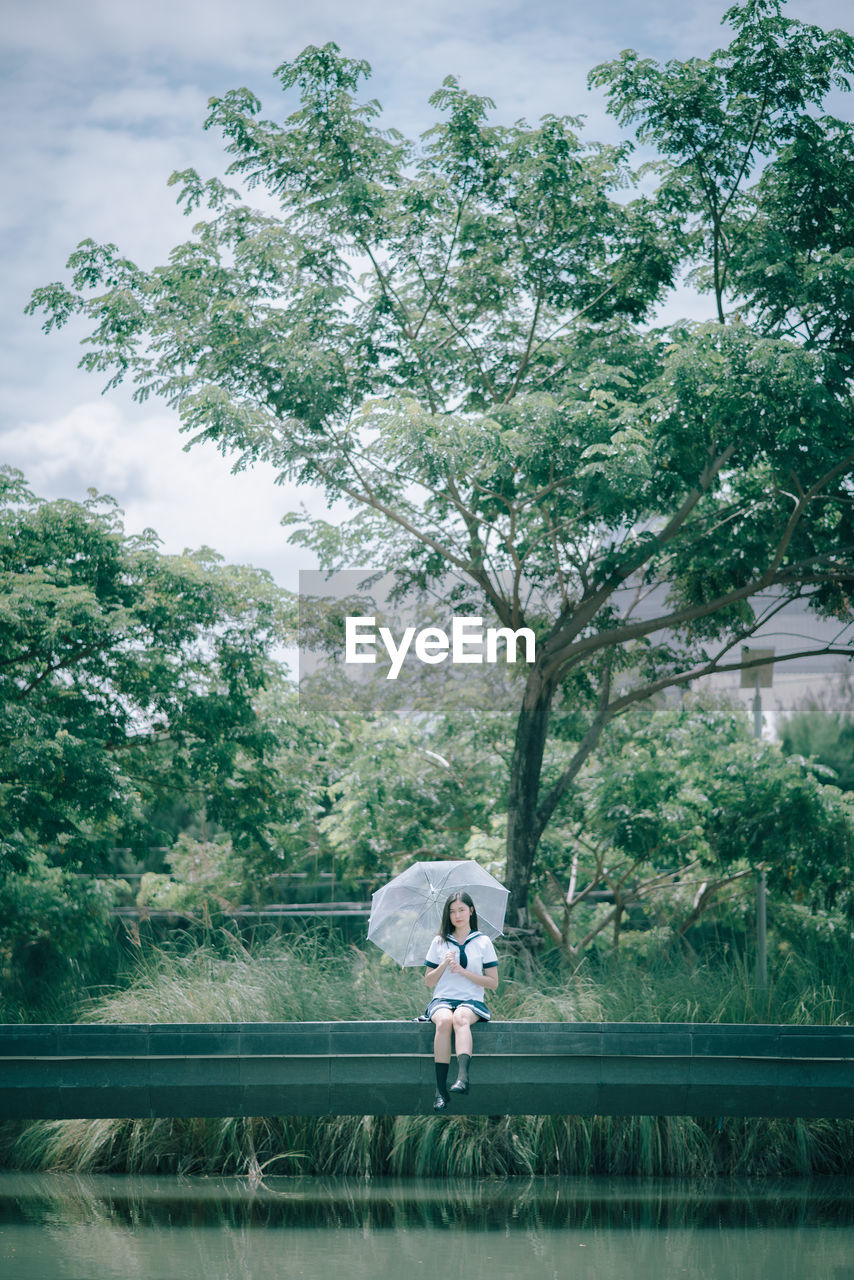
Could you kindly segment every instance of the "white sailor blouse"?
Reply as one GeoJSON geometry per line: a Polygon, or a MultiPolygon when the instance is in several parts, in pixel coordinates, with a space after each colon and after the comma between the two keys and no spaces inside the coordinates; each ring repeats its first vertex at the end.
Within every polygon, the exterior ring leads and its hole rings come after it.
{"type": "MultiPolygon", "coordinates": [[[[428,950],[425,962],[427,968],[437,968],[449,951],[455,952],[461,965],[472,973],[481,975],[490,968],[497,967],[498,961],[492,940],[484,934],[476,931],[469,934],[462,944],[452,937],[443,938],[437,935],[432,941],[428,950]]],[[[443,998],[451,1000],[475,1000],[483,1002],[485,993],[483,987],[471,981],[463,974],[455,974],[446,969],[433,988],[433,998],[443,998]]]]}

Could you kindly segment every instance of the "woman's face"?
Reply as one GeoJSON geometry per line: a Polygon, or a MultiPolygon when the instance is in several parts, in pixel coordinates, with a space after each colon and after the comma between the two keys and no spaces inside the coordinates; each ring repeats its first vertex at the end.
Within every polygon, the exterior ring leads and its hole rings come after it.
{"type": "Polygon", "coordinates": [[[450,921],[453,929],[469,926],[471,914],[471,908],[460,899],[455,899],[450,906],[450,921]]]}

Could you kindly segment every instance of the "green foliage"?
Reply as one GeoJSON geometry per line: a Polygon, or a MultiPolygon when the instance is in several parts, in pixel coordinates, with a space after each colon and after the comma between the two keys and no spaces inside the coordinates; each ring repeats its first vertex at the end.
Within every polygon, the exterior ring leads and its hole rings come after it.
{"type": "MultiPolygon", "coordinates": [[[[631,50],[593,70],[590,83],[607,87],[611,110],[623,124],[636,123],[639,140],[652,142],[665,160],[661,192],[667,205],[686,217],[689,243],[699,279],[714,290],[721,322],[725,289],[744,285],[763,308],[775,298],[765,317],[788,332],[791,309],[803,302],[803,279],[793,291],[792,250],[781,258],[779,230],[790,248],[826,249],[826,239],[811,211],[822,207],[815,176],[833,154],[835,144],[850,145],[851,129],[837,121],[816,120],[813,115],[832,88],[847,89],[854,66],[854,37],[841,30],[828,31],[783,16],[783,0],[742,0],[723,15],[736,34],[730,45],[705,59],[672,60],[663,67],[631,50]],[[792,226],[795,194],[808,195],[810,213],[802,206],[792,226]],[[745,185],[764,166],[762,181],[751,189],[745,185]],[[788,201],[783,219],[780,196],[784,190],[788,201]]],[[[814,259],[805,270],[822,270],[814,259]]],[[[830,294],[824,290],[824,310],[830,294]]]]}
{"type": "Polygon", "coordinates": [[[733,282],[764,331],[796,334],[808,348],[822,347],[835,353],[843,370],[849,374],[854,363],[854,226],[851,213],[854,199],[854,136],[850,125],[831,118],[814,119],[808,116],[801,118],[793,138],[774,163],[764,171],[758,185],[755,216],[735,245],[732,261],[733,282]]]}
{"type": "Polygon", "coordinates": [[[764,869],[774,903],[808,903],[812,909],[854,918],[854,897],[851,870],[854,853],[854,814],[837,788],[824,785],[799,757],[789,757],[775,745],[753,739],[743,713],[728,703],[688,697],[675,708],[642,706],[611,728],[578,786],[584,801],[576,826],[564,825],[564,844],[550,841],[544,856],[538,912],[552,938],[572,951],[584,951],[610,925],[618,944],[624,913],[639,913],[638,923],[652,929],[649,946],[658,947],[669,935],[685,936],[705,914],[739,892],[752,893],[756,870],[764,869]],[[599,888],[611,890],[613,904],[590,910],[588,895],[599,888]],[[564,893],[575,869],[573,902],[567,902],[564,893]]]}
{"type": "Polygon", "coordinates": [[[833,783],[846,793],[854,792],[854,716],[848,698],[840,708],[835,709],[818,701],[808,701],[788,715],[780,725],[781,742],[785,751],[810,761],[822,780],[833,783]]]}
{"type": "Polygon", "coordinates": [[[191,912],[195,909],[209,910],[212,902],[223,908],[235,905],[243,886],[237,878],[233,847],[228,839],[199,841],[183,832],[165,857],[172,874],[143,873],[136,901],[142,912],[153,909],[191,912]]]}
{"type": "Polygon", "coordinates": [[[327,810],[318,823],[319,847],[335,857],[336,874],[370,877],[379,884],[416,858],[467,857],[471,838],[488,828],[503,798],[495,777],[508,750],[507,735],[514,691],[498,675],[454,680],[433,669],[388,682],[382,673],[353,689],[345,678],[316,677],[302,691],[303,702],[316,711],[336,707],[327,742],[327,810]]]}
{"type": "Polygon", "coordinates": [[[0,579],[3,587],[0,635],[0,704],[3,721],[0,786],[6,821],[0,849],[5,865],[22,869],[39,846],[54,849],[64,865],[98,869],[108,847],[131,835],[144,807],[189,790],[202,794],[210,819],[228,828],[240,822],[240,839],[264,841],[263,825],[249,817],[271,776],[264,763],[275,742],[255,711],[254,698],[277,677],[269,652],[289,634],[284,598],[264,573],[227,567],[210,551],[177,557],[158,554],[155,536],[126,537],[115,504],[93,495],[84,503],[42,501],[28,492],[20,474],[3,473],[0,515],[0,579]]]}
{"type": "MultiPolygon", "coordinates": [[[[239,467],[266,458],[285,477],[320,486],[355,512],[340,528],[302,516],[296,537],[316,549],[325,567],[371,563],[395,571],[401,585],[445,595],[450,571],[467,585],[446,602],[537,633],[539,654],[517,699],[516,738],[507,769],[507,876],[521,922],[538,847],[609,721],[664,688],[740,665],[733,656],[773,613],[796,600],[825,615],[847,617],[853,568],[852,407],[844,333],[850,308],[845,211],[850,200],[850,128],[818,117],[824,99],[854,68],[853,38],[782,18],[780,0],[746,0],[726,13],[733,41],[707,59],[658,66],[630,52],[593,72],[617,115],[657,148],[658,189],[629,199],[631,143],[611,148],[581,141],[577,119],[548,115],[536,125],[495,123],[491,103],[447,79],[432,99],[438,122],[415,142],[380,126],[380,105],[358,96],[369,68],[330,45],[309,48],[275,73],[289,100],[282,122],[262,117],[260,101],[244,89],[213,99],[206,126],[223,132],[234,178],[264,191],[268,212],[253,209],[240,192],[190,171],[172,176],[188,213],[205,215],[163,265],[144,270],[113,246],[83,241],[69,258],[70,281],[36,289],[29,309],[45,311],[47,330],[81,315],[90,325],[82,365],[177,406],[184,429],[234,455],[239,467]],[[686,264],[715,291],[718,323],[652,334],[639,325],[686,264]],[[562,700],[573,709],[574,728],[555,753],[549,740],[552,706],[562,700]],[[724,325],[729,298],[742,308],[741,322],[724,325]]],[[[850,645],[814,642],[814,651],[850,653],[850,645]]],[[[360,798],[340,829],[351,829],[360,798]]]]}
{"type": "Polygon", "coordinates": [[[690,700],[673,710],[663,710],[623,723],[600,754],[591,783],[591,817],[616,849],[640,862],[651,860],[661,866],[699,858],[707,870],[721,870],[744,861],[752,867],[766,864],[777,887],[795,875],[802,895],[810,885],[816,893],[823,876],[844,877],[854,841],[850,815],[834,788],[824,787],[806,772],[799,760],[788,759],[775,745],[751,738],[745,716],[727,705],[690,700]]]}
{"type": "Polygon", "coordinates": [[[113,924],[109,916],[123,882],[108,878],[83,877],[70,870],[52,864],[42,850],[34,852],[24,870],[8,870],[0,878],[0,1018],[13,1022],[35,1009],[63,1008],[70,987],[76,993],[83,981],[94,981],[105,969],[109,974],[114,960],[113,924]]]}
{"type": "Polygon", "coordinates": [[[4,817],[0,838],[0,889],[4,969],[10,981],[49,983],[63,954],[72,965],[91,955],[97,936],[109,950],[113,934],[106,917],[116,886],[101,878],[117,845],[143,857],[152,841],[151,816],[182,803],[228,834],[240,854],[270,847],[287,812],[274,759],[280,740],[260,711],[261,698],[284,683],[272,651],[289,636],[289,605],[265,573],[225,566],[212,551],[166,557],[157,551],[155,535],[127,536],[113,501],[91,494],[84,503],[38,500],[17,471],[0,471],[0,796],[4,817]]]}

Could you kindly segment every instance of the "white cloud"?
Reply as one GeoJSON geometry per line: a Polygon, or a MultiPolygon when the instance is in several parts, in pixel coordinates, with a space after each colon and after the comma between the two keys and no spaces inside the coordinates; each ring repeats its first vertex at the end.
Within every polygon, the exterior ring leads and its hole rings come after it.
{"type": "MultiPolygon", "coordinates": [[[[496,99],[498,119],[537,118],[545,112],[589,115],[585,137],[607,140],[618,134],[600,95],[586,92],[586,72],[627,45],[656,58],[701,56],[728,40],[719,20],[727,4],[709,5],[706,0],[601,0],[593,6],[586,0],[431,0],[391,7],[386,1],[301,0],[124,0],[9,0],[5,6],[0,105],[4,121],[4,173],[0,260],[4,286],[0,309],[0,370],[4,460],[16,462],[45,494],[80,497],[89,484],[114,493],[127,510],[129,527],[154,526],[172,550],[207,542],[231,557],[268,565],[283,581],[306,556],[287,547],[277,521],[283,511],[298,504],[262,471],[235,477],[213,450],[183,454],[174,418],[162,409],[132,406],[125,391],[92,401],[101,384],[77,371],[79,326],[46,339],[21,312],[33,287],[58,278],[70,249],[84,236],[115,242],[143,266],[151,266],[190,231],[165,183],[171,170],[194,166],[206,176],[222,172],[227,162],[219,136],[202,131],[208,97],[245,83],[261,96],[267,116],[287,109],[271,71],[309,44],[335,40],[348,56],[368,59],[375,73],[366,90],[385,104],[385,123],[416,135],[435,119],[426,99],[448,73],[457,74],[466,87],[496,99]]],[[[849,0],[791,0],[786,14],[828,27],[849,25],[849,0]]],[[[697,313],[697,300],[682,292],[668,302],[661,319],[697,313]]]]}
{"type": "Polygon", "coordinates": [[[169,413],[134,408],[126,412],[114,401],[83,402],[58,418],[24,423],[4,434],[4,460],[23,471],[34,491],[42,497],[82,499],[90,486],[113,497],[124,511],[126,531],[136,533],[152,527],[161,539],[163,551],[174,553],[204,545],[212,546],[230,561],[268,569],[284,585],[293,585],[299,569],[316,567],[311,554],[288,545],[280,517],[306,502],[316,514],[327,515],[322,496],[277,483],[273,467],[263,465],[232,475],[229,462],[210,445],[196,445],[185,453],[175,418],[169,413]]]}

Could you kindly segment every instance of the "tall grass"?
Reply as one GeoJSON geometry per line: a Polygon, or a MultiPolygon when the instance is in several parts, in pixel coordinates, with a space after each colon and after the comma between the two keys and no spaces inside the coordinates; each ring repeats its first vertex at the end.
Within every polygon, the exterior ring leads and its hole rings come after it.
{"type": "Polygon", "coordinates": [[[582,964],[573,981],[587,977],[590,992],[595,992],[605,1021],[815,1024],[830,1025],[854,1022],[854,972],[850,941],[832,938],[822,942],[805,937],[798,952],[783,940],[770,968],[766,987],[758,985],[752,959],[738,952],[720,958],[690,960],[658,951],[636,964],[626,957],[608,955],[582,964]]]}
{"type": "MultiPolygon", "coordinates": [[[[40,1121],[0,1138],[7,1162],[17,1167],[84,1171],[248,1174],[254,1180],[269,1174],[439,1176],[470,1177],[551,1174],[628,1174],[661,1175],[854,1173],[854,1123],[822,1120],[701,1120],[685,1117],[456,1116],[349,1117],[40,1121]]],[[[653,952],[642,958],[593,957],[571,972],[553,960],[536,966],[510,959],[502,963],[502,987],[491,1002],[496,1018],[551,1021],[842,1023],[853,1020],[854,982],[846,941],[803,937],[796,947],[781,938],[766,990],[758,989],[750,966],[738,953],[703,962],[653,952]]],[[[130,985],[90,1003],[83,1017],[96,1022],[257,1021],[388,1019],[416,1016],[427,1000],[421,972],[401,970],[374,953],[310,938],[280,939],[251,950],[229,934],[208,944],[145,949],[130,985]]]]}
{"type": "Polygon", "coordinates": [[[776,1176],[854,1173],[854,1124],[848,1121],[755,1119],[718,1121],[688,1117],[524,1116],[392,1117],[344,1116],[323,1118],[266,1118],[40,1121],[28,1126],[9,1152],[9,1164],[17,1168],[81,1172],[245,1175],[257,1181],[269,1175],[444,1178],[578,1175],[702,1177],[716,1175],[776,1176]]]}
{"type": "Polygon", "coordinates": [[[279,937],[251,948],[236,935],[221,929],[204,945],[179,940],[168,946],[141,949],[132,979],[127,987],[90,1002],[81,1008],[81,1020],[112,1023],[295,1021],[319,1021],[349,1019],[390,1019],[416,1015],[426,1002],[426,991],[421,976],[384,960],[307,933],[291,940],[279,937]]]}

